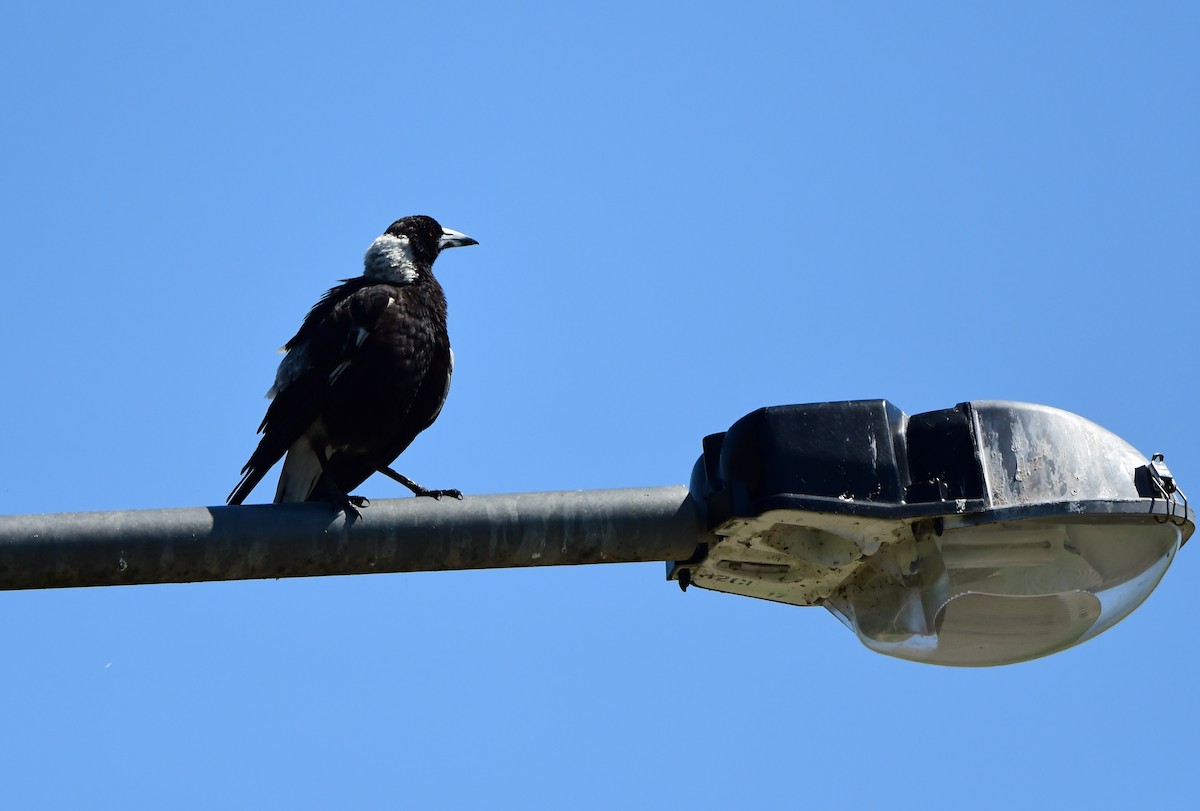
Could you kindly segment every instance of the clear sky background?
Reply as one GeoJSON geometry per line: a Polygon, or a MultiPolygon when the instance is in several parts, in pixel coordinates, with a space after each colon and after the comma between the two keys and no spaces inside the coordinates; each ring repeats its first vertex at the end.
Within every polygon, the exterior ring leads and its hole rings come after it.
{"type": "MultiPolygon", "coordinates": [[[[1149,453],[1162,450],[1184,489],[1200,494],[1196,319],[1200,177],[1200,11],[1191,3],[658,4],[196,4],[7,4],[0,17],[4,397],[0,511],[6,514],[221,504],[253,446],[280,347],[321,292],[360,269],[363,250],[396,217],[425,212],[482,243],[440,259],[458,367],[442,418],[397,467],[426,485],[489,493],[685,483],[704,437],[763,405],[886,397],[911,414],[981,398],[1028,400],[1077,411],[1149,453]]],[[[957,671],[872,655],[831,614],[675,587],[656,564],[0,593],[0,805],[6,808],[655,807],[1183,807],[1195,799],[1200,710],[1195,600],[1200,551],[1187,546],[1144,607],[1102,637],[1052,658],[1005,668],[957,671]]],[[[405,494],[380,476],[360,490],[374,499],[405,494]]],[[[254,496],[271,498],[275,473],[254,496]]]]}

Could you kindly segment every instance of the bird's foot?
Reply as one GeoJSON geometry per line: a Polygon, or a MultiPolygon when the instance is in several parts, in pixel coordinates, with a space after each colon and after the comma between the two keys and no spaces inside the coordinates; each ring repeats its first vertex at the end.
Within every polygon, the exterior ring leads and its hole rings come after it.
{"type": "Polygon", "coordinates": [[[348,523],[352,523],[361,518],[360,508],[366,508],[371,503],[365,497],[346,494],[335,482],[328,470],[328,461],[324,453],[319,449],[314,449],[316,456],[321,467],[322,473],[316,486],[317,493],[340,511],[345,513],[348,523]]]}
{"type": "Polygon", "coordinates": [[[347,521],[351,523],[361,518],[361,514],[358,510],[368,507],[370,503],[369,499],[360,496],[346,495],[333,501],[333,506],[346,514],[347,521]]]}
{"type": "Polygon", "coordinates": [[[370,506],[370,500],[361,496],[343,494],[331,485],[325,495],[329,503],[337,510],[345,513],[348,522],[352,523],[362,517],[359,510],[370,506]]]}
{"type": "Polygon", "coordinates": [[[418,486],[418,489],[413,490],[415,496],[419,497],[424,496],[440,499],[444,496],[453,498],[462,501],[464,497],[460,490],[454,489],[429,489],[418,486]]]}
{"type": "Polygon", "coordinates": [[[426,496],[438,499],[447,496],[459,500],[463,500],[463,494],[458,489],[432,489],[426,488],[389,467],[384,466],[378,470],[413,492],[414,496],[426,496]]]}

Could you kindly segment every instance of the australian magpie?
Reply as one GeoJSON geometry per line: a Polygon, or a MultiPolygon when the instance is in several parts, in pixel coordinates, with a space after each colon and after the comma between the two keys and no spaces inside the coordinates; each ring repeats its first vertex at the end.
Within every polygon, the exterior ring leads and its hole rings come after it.
{"type": "Polygon", "coordinates": [[[244,467],[241,480],[228,498],[228,504],[241,504],[266,473],[286,453],[274,502],[329,501],[355,516],[363,501],[348,495],[376,471],[382,472],[420,495],[462,497],[457,490],[428,490],[391,469],[390,465],[439,415],[448,392],[454,362],[446,327],[447,306],[443,290],[431,270],[442,249],[477,244],[473,238],[444,227],[429,216],[410,216],[396,221],[366,250],[363,274],[329,290],[307,314],[297,334],[282,348],[285,353],[267,397],[272,399],[258,432],[264,436],[244,467]]]}

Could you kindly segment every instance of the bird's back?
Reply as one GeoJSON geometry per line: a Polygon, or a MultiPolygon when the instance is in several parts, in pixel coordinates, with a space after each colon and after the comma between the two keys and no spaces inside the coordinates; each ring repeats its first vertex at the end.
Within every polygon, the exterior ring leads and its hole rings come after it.
{"type": "Polygon", "coordinates": [[[352,361],[342,373],[321,413],[331,451],[327,473],[332,475],[341,492],[350,492],[380,467],[390,464],[412,441],[436,419],[447,394],[452,370],[451,353],[447,331],[445,299],[440,286],[431,275],[426,284],[405,286],[379,285],[357,292],[356,297],[383,296],[387,303],[352,361]]]}

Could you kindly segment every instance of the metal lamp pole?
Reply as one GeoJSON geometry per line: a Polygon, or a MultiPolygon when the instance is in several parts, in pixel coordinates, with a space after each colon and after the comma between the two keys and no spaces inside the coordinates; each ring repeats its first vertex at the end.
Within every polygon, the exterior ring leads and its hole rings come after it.
{"type": "Polygon", "coordinates": [[[470,496],[462,500],[413,498],[373,501],[353,523],[324,504],[237,506],[62,514],[0,516],[0,590],[470,569],[688,559],[707,536],[700,513],[685,486],[650,488],[470,496]]]}

